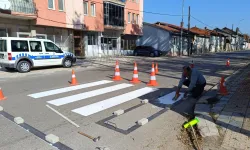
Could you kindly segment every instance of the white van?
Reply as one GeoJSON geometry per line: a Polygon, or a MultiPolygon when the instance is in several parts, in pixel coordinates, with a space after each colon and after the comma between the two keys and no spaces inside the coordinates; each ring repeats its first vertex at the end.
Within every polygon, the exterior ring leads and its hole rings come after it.
{"type": "Polygon", "coordinates": [[[59,65],[63,65],[64,67],[69,68],[73,65],[72,64],[76,62],[76,58],[74,54],[67,52],[62,51],[56,44],[51,41],[46,39],[28,38],[6,37],[0,37],[0,67],[4,67],[8,70],[13,68],[18,70],[20,73],[29,72],[32,67],[53,66],[59,65]]]}

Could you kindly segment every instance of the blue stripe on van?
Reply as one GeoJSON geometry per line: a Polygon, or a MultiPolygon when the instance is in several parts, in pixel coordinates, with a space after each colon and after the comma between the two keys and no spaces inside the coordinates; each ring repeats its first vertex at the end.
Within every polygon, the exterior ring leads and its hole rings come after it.
{"type": "Polygon", "coordinates": [[[16,57],[12,57],[12,60],[16,60],[20,57],[26,56],[27,57],[33,60],[44,59],[61,59],[65,57],[65,55],[64,54],[60,55],[43,55],[35,56],[25,53],[19,53],[21,54],[17,54],[16,57]]]}
{"type": "Polygon", "coordinates": [[[25,56],[33,60],[42,59],[61,59],[65,57],[65,56],[69,56],[73,57],[73,54],[71,53],[67,53],[69,52],[65,53],[61,55],[44,55],[34,56],[27,53],[22,53],[18,54],[14,57],[12,57],[12,60],[16,60],[20,57],[21,57],[25,56]]]}

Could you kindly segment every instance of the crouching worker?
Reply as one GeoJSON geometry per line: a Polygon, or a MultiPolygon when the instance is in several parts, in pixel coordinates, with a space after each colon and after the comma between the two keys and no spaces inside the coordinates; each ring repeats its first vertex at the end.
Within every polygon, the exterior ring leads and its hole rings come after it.
{"type": "Polygon", "coordinates": [[[191,94],[193,98],[199,98],[203,92],[206,85],[206,80],[202,74],[201,72],[194,68],[191,69],[189,66],[184,66],[182,76],[179,82],[178,89],[177,89],[175,97],[174,96],[173,100],[177,100],[179,96],[180,89],[181,89],[183,84],[188,87],[187,91],[185,92],[184,97],[188,96],[187,95],[187,94],[191,94]]]}

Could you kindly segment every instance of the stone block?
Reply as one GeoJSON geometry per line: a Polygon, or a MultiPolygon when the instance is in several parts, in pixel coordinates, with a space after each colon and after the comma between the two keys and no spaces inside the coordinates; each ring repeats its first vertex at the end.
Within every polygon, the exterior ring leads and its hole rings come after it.
{"type": "Polygon", "coordinates": [[[218,130],[214,122],[211,121],[207,119],[202,114],[201,116],[197,116],[197,117],[200,121],[197,126],[198,126],[198,128],[202,136],[203,137],[214,136],[218,136],[219,134],[218,130]]]}
{"type": "Polygon", "coordinates": [[[223,97],[219,100],[222,101],[229,101],[229,98],[223,97]]]}
{"type": "Polygon", "coordinates": [[[146,104],[150,101],[147,99],[145,99],[141,101],[141,103],[146,104]]]}
{"type": "Polygon", "coordinates": [[[214,107],[217,108],[221,107],[224,108],[227,103],[228,102],[222,101],[218,103],[216,103],[214,107]]]}
{"type": "Polygon", "coordinates": [[[0,111],[3,111],[4,110],[2,106],[0,106],[0,111]]]}
{"type": "Polygon", "coordinates": [[[232,112],[228,112],[222,111],[220,115],[217,119],[216,124],[225,128],[229,127],[228,126],[229,121],[230,122],[231,117],[233,113],[232,112]]]}
{"type": "Polygon", "coordinates": [[[14,117],[14,121],[16,124],[20,124],[24,123],[24,119],[20,117],[16,117],[15,119],[14,117]]]}
{"type": "Polygon", "coordinates": [[[210,110],[212,111],[210,112],[219,113],[223,110],[224,106],[223,107],[219,106],[218,107],[214,107],[210,110]]]}
{"type": "Polygon", "coordinates": [[[241,134],[242,133],[250,137],[250,129],[249,131],[250,127],[250,120],[249,116],[250,118],[250,114],[248,117],[247,115],[245,119],[244,120],[243,125],[241,130],[241,134]]]}
{"type": "Polygon", "coordinates": [[[125,111],[121,109],[119,110],[118,110],[112,113],[115,115],[118,116],[123,114],[124,112],[125,111]]]}
{"type": "Polygon", "coordinates": [[[200,114],[209,113],[210,111],[210,106],[206,104],[196,104],[195,107],[194,114],[200,114]]]}
{"type": "Polygon", "coordinates": [[[53,144],[57,143],[58,141],[59,143],[59,137],[56,136],[52,134],[49,134],[45,136],[45,140],[53,144]]]}
{"type": "Polygon", "coordinates": [[[148,123],[148,119],[146,118],[144,118],[138,121],[137,122],[138,125],[142,126],[148,123]]]}

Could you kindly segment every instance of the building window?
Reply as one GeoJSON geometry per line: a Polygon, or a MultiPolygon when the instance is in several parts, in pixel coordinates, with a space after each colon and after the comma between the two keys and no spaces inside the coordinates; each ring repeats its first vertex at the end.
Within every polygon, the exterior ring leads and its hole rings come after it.
{"type": "Polygon", "coordinates": [[[104,3],[104,7],[103,5],[104,11],[104,25],[108,25],[115,26],[124,27],[124,7],[117,5],[109,3],[104,3]]]}
{"type": "Polygon", "coordinates": [[[91,5],[91,16],[96,16],[96,6],[93,2],[91,5]]]}
{"type": "Polygon", "coordinates": [[[88,2],[86,1],[84,1],[84,15],[88,15],[88,2]]]}
{"type": "Polygon", "coordinates": [[[139,15],[136,15],[136,24],[139,24],[139,15]]]}
{"type": "Polygon", "coordinates": [[[0,29],[0,37],[7,37],[7,30],[5,29],[0,29]]]}
{"type": "Polygon", "coordinates": [[[60,11],[64,11],[64,0],[58,0],[59,10],[60,11]]]}
{"type": "Polygon", "coordinates": [[[130,17],[131,15],[130,11],[128,14],[128,23],[132,22],[131,21],[130,17]]]}
{"type": "Polygon", "coordinates": [[[55,9],[55,7],[54,0],[48,0],[48,8],[51,9],[55,9]]]}
{"type": "Polygon", "coordinates": [[[89,34],[88,37],[88,45],[96,45],[97,41],[96,43],[97,39],[97,38],[95,34],[89,34]]]}
{"type": "Polygon", "coordinates": [[[132,18],[131,22],[134,23],[135,19],[135,14],[133,12],[132,17],[132,18]]]}

